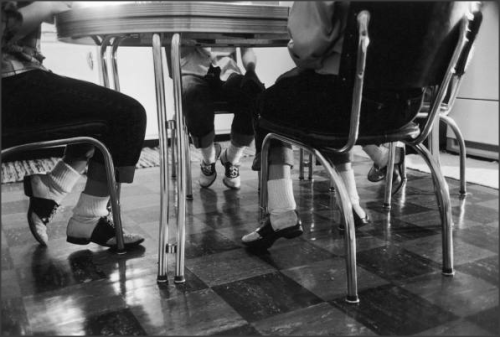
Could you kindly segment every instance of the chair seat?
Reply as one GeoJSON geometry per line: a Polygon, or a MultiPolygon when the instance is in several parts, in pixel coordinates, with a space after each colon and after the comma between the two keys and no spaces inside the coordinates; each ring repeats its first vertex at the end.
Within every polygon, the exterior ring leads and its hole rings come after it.
{"type": "MultiPolygon", "coordinates": [[[[347,134],[343,134],[312,132],[311,131],[276,123],[260,117],[258,126],[270,132],[281,134],[316,148],[328,151],[329,148],[341,148],[347,141],[347,134]]],[[[395,130],[386,130],[382,133],[374,135],[360,134],[357,140],[356,145],[380,144],[405,140],[412,140],[418,137],[421,131],[418,124],[412,122],[399,129],[395,130]]]]}
{"type": "Polygon", "coordinates": [[[46,141],[82,136],[86,136],[98,138],[107,132],[107,126],[105,122],[80,120],[76,122],[69,123],[43,124],[21,128],[13,128],[5,130],[2,130],[2,147],[5,148],[17,145],[28,143],[46,141]]]}

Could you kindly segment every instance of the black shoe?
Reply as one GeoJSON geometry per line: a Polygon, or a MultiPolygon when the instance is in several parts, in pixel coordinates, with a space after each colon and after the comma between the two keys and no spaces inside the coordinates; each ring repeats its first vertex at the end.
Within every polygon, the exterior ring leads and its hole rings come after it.
{"type": "MultiPolygon", "coordinates": [[[[393,195],[399,192],[404,185],[406,181],[403,177],[403,169],[405,157],[405,148],[401,147],[397,147],[397,151],[399,151],[399,161],[394,164],[393,179],[393,186],[391,194],[393,195]]],[[[387,166],[380,168],[373,164],[369,171],[367,175],[367,179],[371,182],[378,182],[384,180],[386,176],[387,172],[387,166]]]]}
{"type": "MultiPolygon", "coordinates": [[[[80,221],[74,217],[71,218],[68,225],[68,229],[67,242],[80,245],[86,245],[92,242],[103,246],[117,249],[116,233],[114,224],[112,220],[109,216],[99,217],[90,238],[72,236],[68,233],[72,232],[72,228],[83,226],[87,226],[95,224],[94,220],[89,218],[84,221],[80,221]]],[[[124,248],[127,249],[138,245],[144,241],[144,238],[136,234],[128,233],[123,229],[124,248]]]]}
{"type": "Polygon", "coordinates": [[[46,246],[48,242],[47,228],[46,227],[56,213],[59,206],[55,201],[48,199],[34,197],[31,182],[31,176],[25,176],[23,182],[25,195],[30,197],[29,206],[27,214],[27,218],[30,230],[37,241],[42,245],[46,246]]]}
{"type": "Polygon", "coordinates": [[[384,168],[380,168],[375,164],[373,164],[369,171],[367,175],[367,179],[371,182],[379,182],[385,179],[387,171],[387,166],[382,167],[384,168]]]}
{"type": "MultiPolygon", "coordinates": [[[[362,218],[358,215],[354,209],[352,210],[353,214],[355,228],[359,228],[369,224],[371,223],[371,220],[369,218],[367,213],[365,211],[365,216],[366,217],[362,218]]],[[[340,231],[344,231],[345,229],[345,225],[343,219],[339,225],[338,228],[340,231]]]]}
{"type": "Polygon", "coordinates": [[[261,153],[259,152],[260,153],[256,153],[254,159],[252,163],[251,169],[254,171],[260,171],[261,167],[261,153]]]}
{"type": "Polygon", "coordinates": [[[244,245],[249,248],[257,249],[267,249],[271,247],[277,239],[282,238],[291,239],[299,236],[303,234],[302,224],[297,212],[297,221],[295,225],[290,227],[275,231],[272,227],[269,215],[263,220],[260,227],[253,232],[244,236],[241,240],[244,245]],[[244,241],[245,237],[256,232],[260,236],[256,240],[250,241],[244,241]]]}

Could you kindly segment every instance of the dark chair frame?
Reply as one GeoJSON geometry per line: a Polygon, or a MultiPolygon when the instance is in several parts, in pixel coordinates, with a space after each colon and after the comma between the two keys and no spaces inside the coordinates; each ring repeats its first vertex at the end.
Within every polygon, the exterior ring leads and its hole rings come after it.
{"type": "MultiPolygon", "coordinates": [[[[469,21],[468,17],[463,17],[455,27],[456,38],[451,47],[453,53],[446,63],[447,67],[439,81],[439,89],[433,99],[425,126],[422,130],[412,123],[398,130],[389,130],[383,135],[359,135],[359,124],[361,103],[366,71],[367,56],[371,56],[368,49],[369,41],[368,29],[371,13],[367,10],[363,10],[364,3],[352,3],[350,12],[356,19],[357,24],[356,35],[350,35],[344,40],[352,40],[357,38],[357,43],[349,51],[355,54],[356,62],[353,61],[351,77],[353,90],[349,135],[313,135],[309,132],[303,132],[286,127],[263,118],[259,118],[259,126],[269,132],[263,143],[261,157],[262,169],[260,183],[260,198],[259,202],[261,218],[267,211],[267,197],[268,155],[271,139],[277,139],[306,150],[314,155],[321,163],[334,183],[339,196],[338,200],[342,220],[346,224],[345,237],[347,288],[346,302],[355,303],[359,302],[357,287],[356,252],[355,230],[351,204],[345,187],[340,177],[333,167],[332,163],[324,157],[324,153],[330,152],[341,153],[351,150],[355,144],[377,144],[400,141],[414,148],[424,159],[430,168],[435,188],[442,227],[443,264],[442,269],[443,274],[449,276],[453,275],[452,214],[448,186],[441,172],[439,165],[422,142],[429,134],[434,123],[439,117],[440,106],[444,98],[455,68],[466,42],[467,32],[469,21]],[[352,8],[353,4],[357,5],[357,11],[352,8]]],[[[393,166],[394,162],[393,152],[391,152],[389,165],[393,166]]],[[[387,178],[388,183],[392,181],[392,176],[387,178]]]]}

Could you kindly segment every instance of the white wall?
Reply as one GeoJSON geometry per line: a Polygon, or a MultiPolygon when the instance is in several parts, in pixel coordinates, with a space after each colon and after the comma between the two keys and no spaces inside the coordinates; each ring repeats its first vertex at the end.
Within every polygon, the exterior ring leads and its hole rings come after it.
{"type": "MultiPolygon", "coordinates": [[[[462,133],[466,142],[467,154],[492,159],[499,160],[499,7],[497,2],[485,1],[483,11],[483,21],[476,40],[473,57],[463,78],[457,99],[450,115],[456,122],[462,133]]],[[[455,144],[455,136],[448,128],[447,135],[447,149],[457,152],[458,148],[455,144]]]]}

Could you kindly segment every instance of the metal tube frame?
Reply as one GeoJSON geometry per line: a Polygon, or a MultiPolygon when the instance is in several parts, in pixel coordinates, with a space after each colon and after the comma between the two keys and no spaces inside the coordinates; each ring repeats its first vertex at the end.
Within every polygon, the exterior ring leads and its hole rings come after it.
{"type": "Polygon", "coordinates": [[[465,141],[463,136],[458,126],[455,121],[451,118],[443,115],[439,117],[443,121],[451,128],[455,135],[459,146],[460,166],[460,191],[459,189],[460,196],[465,196],[467,192],[466,189],[465,165],[466,157],[466,150],[465,141]]]}
{"type": "Polygon", "coordinates": [[[167,271],[167,258],[166,253],[169,230],[168,226],[169,210],[168,176],[167,151],[168,146],[167,141],[166,106],[165,89],[163,73],[163,68],[161,48],[162,47],[160,34],[153,34],[152,39],[152,43],[155,85],[158,123],[160,168],[160,207],[158,261],[158,269],[157,282],[168,282],[167,271]]]}
{"type": "Polygon", "coordinates": [[[359,299],[357,291],[356,249],[355,230],[354,221],[350,199],[342,179],[327,159],[317,150],[305,144],[287,137],[273,133],[269,133],[264,139],[262,147],[261,158],[261,171],[259,185],[260,190],[259,205],[260,218],[262,219],[267,212],[267,207],[268,195],[267,191],[268,169],[268,159],[271,139],[277,139],[306,150],[313,154],[321,163],[327,171],[331,179],[334,183],[339,194],[339,205],[341,216],[346,223],[345,240],[346,266],[347,290],[346,301],[349,303],[358,303],[359,299]]]}
{"type": "Polygon", "coordinates": [[[185,283],[184,269],[185,261],[185,230],[186,208],[186,185],[187,181],[186,148],[187,131],[182,110],[182,84],[180,60],[180,53],[181,37],[178,32],[172,35],[171,46],[172,74],[174,94],[174,105],[176,125],[176,136],[177,140],[175,148],[177,155],[177,161],[178,177],[176,181],[177,191],[177,241],[176,270],[174,280],[175,284],[185,283]]]}
{"type": "Polygon", "coordinates": [[[106,173],[108,188],[110,195],[110,201],[112,214],[115,227],[115,234],[117,242],[117,254],[123,254],[126,252],[124,246],[123,232],[121,218],[120,204],[117,192],[115,173],[115,170],[111,154],[105,145],[97,139],[91,137],[81,136],[63,139],[30,143],[11,147],[1,151],[2,160],[7,156],[15,152],[28,151],[37,149],[54,147],[80,143],[87,143],[91,144],[100,150],[104,158],[106,173]]]}
{"type": "Polygon", "coordinates": [[[423,158],[430,169],[433,180],[435,193],[437,198],[443,232],[442,233],[442,253],[443,257],[442,272],[445,276],[454,276],[453,257],[453,238],[452,233],[453,223],[450,199],[448,185],[442,173],[438,162],[428,149],[422,144],[413,145],[412,143],[404,141],[404,143],[409,145],[416,150],[419,155],[423,158]]]}

